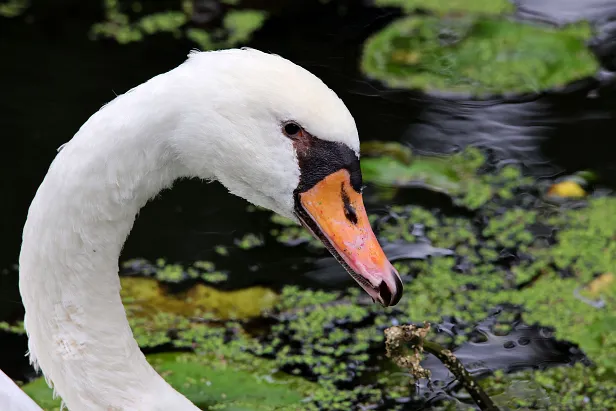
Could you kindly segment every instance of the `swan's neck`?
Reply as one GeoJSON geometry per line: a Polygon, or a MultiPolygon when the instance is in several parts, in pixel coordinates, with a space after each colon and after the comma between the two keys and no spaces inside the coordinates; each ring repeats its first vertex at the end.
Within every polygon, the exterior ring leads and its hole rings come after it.
{"type": "Polygon", "coordinates": [[[198,410],[195,406],[165,382],[147,362],[133,337],[119,294],[118,257],[138,211],[153,196],[185,173],[178,164],[165,136],[172,135],[180,117],[177,104],[165,104],[167,87],[157,87],[157,82],[168,81],[169,72],[118,98],[88,120],[76,135],[58,155],[33,200],[24,229],[22,250],[20,258],[20,287],[26,311],[25,319],[31,357],[71,411],[120,410],[198,410]]]}

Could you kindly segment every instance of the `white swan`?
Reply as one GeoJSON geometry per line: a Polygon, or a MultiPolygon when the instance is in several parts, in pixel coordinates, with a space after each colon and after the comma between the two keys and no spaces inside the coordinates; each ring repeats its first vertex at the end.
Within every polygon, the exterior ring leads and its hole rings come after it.
{"type": "Polygon", "coordinates": [[[186,62],[116,98],[91,117],[58,154],[32,202],[24,229],[20,261],[20,289],[25,309],[25,327],[29,336],[30,358],[71,411],[123,410],[130,411],[170,411],[197,410],[196,406],[165,382],[147,362],[132,335],[121,300],[117,260],[138,211],[147,201],[178,178],[191,177],[219,181],[233,194],[302,223],[323,241],[337,259],[373,298],[385,306],[397,304],[402,292],[401,278],[386,258],[371,229],[362,201],[358,135],[353,117],[338,96],[313,75],[281,57],[249,49],[191,53],[186,62]]]}

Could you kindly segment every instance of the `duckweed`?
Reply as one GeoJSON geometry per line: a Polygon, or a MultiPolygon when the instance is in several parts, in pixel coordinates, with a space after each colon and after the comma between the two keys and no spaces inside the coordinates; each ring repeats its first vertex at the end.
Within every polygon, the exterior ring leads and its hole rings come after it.
{"type": "Polygon", "coordinates": [[[262,246],[264,243],[263,239],[259,236],[253,233],[249,233],[244,236],[240,239],[235,240],[235,244],[241,249],[245,250],[257,247],[262,246]]]}
{"type": "MultiPolygon", "coordinates": [[[[91,37],[95,39],[102,38],[111,38],[121,44],[125,44],[142,41],[148,36],[160,33],[165,33],[177,38],[185,37],[197,44],[201,50],[208,50],[235,47],[248,41],[254,31],[261,27],[267,16],[266,12],[259,10],[231,10],[225,14],[222,20],[222,27],[214,30],[206,30],[191,26],[190,19],[193,14],[192,2],[188,1],[177,2],[177,7],[143,15],[140,3],[133,3],[132,12],[128,12],[126,5],[119,0],[104,0],[105,16],[104,21],[94,24],[91,29],[91,37]]],[[[13,7],[7,10],[19,10],[13,7]]]]}
{"type": "MultiPolygon", "coordinates": [[[[455,204],[474,210],[479,208],[495,197],[506,199],[512,199],[516,190],[531,182],[528,178],[522,178],[518,167],[514,165],[508,165],[491,174],[483,172],[485,157],[479,149],[470,147],[459,153],[448,157],[436,157],[413,155],[407,148],[399,147],[408,153],[406,160],[400,160],[400,156],[374,156],[370,157],[370,153],[378,152],[379,143],[373,142],[367,158],[363,157],[361,165],[364,181],[374,184],[377,189],[387,189],[424,188],[449,195],[455,204]]],[[[387,143],[386,149],[392,151],[397,143],[387,143]]]]}

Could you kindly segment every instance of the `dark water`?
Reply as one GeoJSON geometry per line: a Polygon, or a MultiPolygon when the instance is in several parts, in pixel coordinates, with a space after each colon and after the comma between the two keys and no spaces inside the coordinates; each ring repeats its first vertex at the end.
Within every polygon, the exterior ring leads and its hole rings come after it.
{"type": "MultiPolygon", "coordinates": [[[[605,17],[616,8],[605,1],[547,2],[519,0],[523,16],[556,23],[583,17],[595,19],[600,31],[592,46],[605,68],[596,78],[584,79],[564,90],[536,95],[495,98],[483,101],[429,96],[416,92],[389,90],[362,77],[357,68],[363,40],[401,14],[397,9],[371,9],[368,1],[346,2],[346,12],[340,12],[340,2],[323,3],[305,0],[290,7],[279,7],[247,45],[282,55],[314,72],[337,92],[355,116],[362,140],[400,140],[425,153],[449,153],[471,144],[489,148],[495,161],[521,161],[529,172],[539,177],[591,168],[597,171],[605,184],[616,186],[616,167],[609,146],[616,130],[616,90],[610,70],[616,69],[616,23],[605,17]]],[[[181,63],[194,44],[162,35],[153,36],[138,44],[119,45],[111,41],[91,41],[87,34],[93,22],[102,20],[102,10],[93,2],[65,0],[47,3],[35,1],[26,18],[0,19],[0,134],[2,138],[0,225],[0,320],[16,320],[22,315],[14,266],[18,259],[21,231],[30,202],[56,152],[57,147],[70,139],[82,123],[105,103],[138,84],[181,63]]],[[[266,232],[270,224],[266,213],[247,213],[245,200],[229,196],[221,185],[184,181],[155,200],[142,211],[124,249],[122,259],[142,257],[152,260],[161,256],[172,261],[214,260],[231,272],[236,288],[258,283],[278,286],[286,282],[332,287],[351,284],[328,259],[304,264],[312,256],[305,250],[290,250],[266,238],[266,246],[255,251],[233,251],[243,258],[219,258],[213,248],[221,243],[233,248],[233,240],[245,234],[266,232]],[[289,270],[277,279],[260,273],[289,270]],[[339,275],[322,274],[333,268],[339,275]]],[[[17,377],[28,369],[20,354],[26,350],[23,337],[1,335],[1,345],[20,355],[0,357],[0,368],[17,377]]],[[[440,250],[391,248],[390,253],[419,255],[440,250]]],[[[369,203],[369,208],[378,209],[383,205],[369,203]]]]}
{"type": "MultiPolygon", "coordinates": [[[[530,326],[522,322],[520,318],[505,322],[510,329],[506,332],[497,332],[500,317],[503,312],[516,312],[510,307],[501,307],[466,333],[455,321],[445,321],[437,327],[437,331],[450,337],[465,335],[470,339],[452,351],[474,378],[493,374],[493,370],[502,370],[507,373],[530,369],[543,370],[553,366],[572,365],[579,362],[591,364],[585,355],[572,344],[554,339],[552,330],[535,325],[530,326]]],[[[454,376],[435,356],[430,354],[421,365],[431,370],[432,387],[422,380],[417,387],[418,395],[430,398],[425,405],[435,404],[444,399],[450,399],[462,393],[455,393],[461,384],[454,376]]]]}

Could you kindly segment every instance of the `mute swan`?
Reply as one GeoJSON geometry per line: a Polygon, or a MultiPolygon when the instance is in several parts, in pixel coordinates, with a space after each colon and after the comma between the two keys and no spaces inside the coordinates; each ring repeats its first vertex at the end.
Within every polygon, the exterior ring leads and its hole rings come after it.
{"type": "Polygon", "coordinates": [[[354,120],[342,101],[320,79],[284,58],[248,48],[207,52],[192,52],[183,64],[120,95],[89,118],[53,161],[29,208],[20,256],[20,289],[25,309],[25,327],[28,333],[30,358],[70,411],[124,410],[129,411],[178,411],[199,409],[173,388],[147,362],[133,337],[119,294],[118,257],[140,207],[176,179],[190,177],[218,181],[234,194],[303,224],[320,240],[374,300],[385,306],[395,305],[402,295],[402,283],[396,270],[389,263],[372,231],[363,205],[358,134],[354,120]]]}

